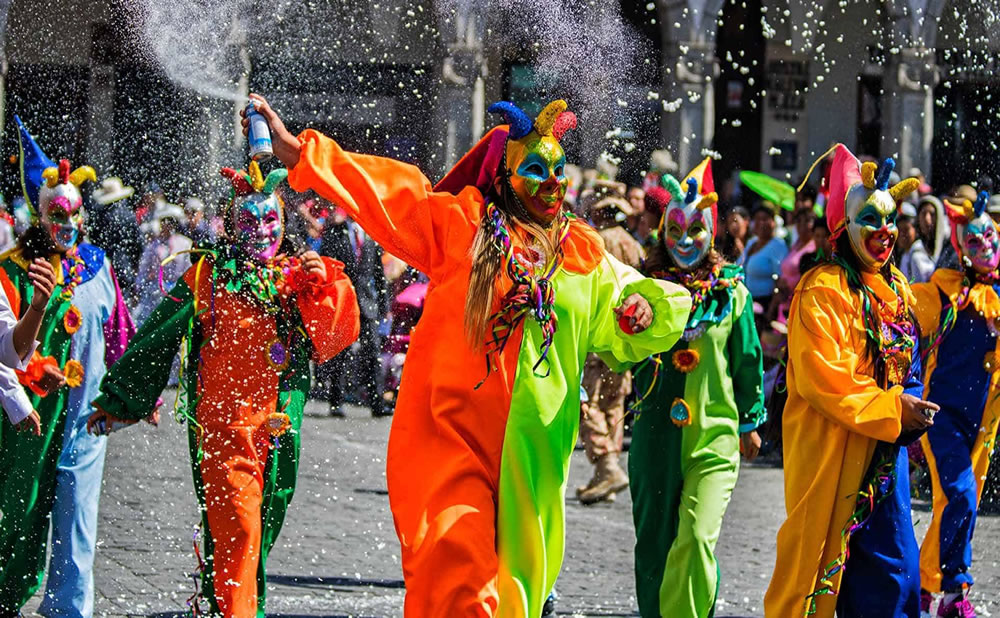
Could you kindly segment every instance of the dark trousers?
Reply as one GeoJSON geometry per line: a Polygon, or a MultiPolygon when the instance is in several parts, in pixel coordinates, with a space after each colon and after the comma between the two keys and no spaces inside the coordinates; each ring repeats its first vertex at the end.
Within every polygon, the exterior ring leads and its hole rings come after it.
{"type": "Polygon", "coordinates": [[[352,347],[320,366],[317,373],[320,380],[324,384],[331,411],[343,406],[345,395],[345,388],[356,389],[364,389],[366,393],[365,403],[373,415],[384,414],[384,375],[382,369],[380,355],[382,347],[382,338],[377,331],[377,322],[362,317],[357,347],[352,347]]]}

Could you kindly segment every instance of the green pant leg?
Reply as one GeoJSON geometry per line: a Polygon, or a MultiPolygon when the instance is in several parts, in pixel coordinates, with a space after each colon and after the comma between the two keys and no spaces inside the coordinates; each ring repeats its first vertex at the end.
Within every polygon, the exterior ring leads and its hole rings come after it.
{"type": "Polygon", "coordinates": [[[681,430],[670,421],[666,411],[655,408],[641,414],[634,423],[628,462],[634,521],[636,533],[635,560],[636,591],[640,614],[646,618],[660,617],[660,591],[669,550],[677,533],[678,515],[683,479],[680,464],[681,430]]]}
{"type": "Polygon", "coordinates": [[[295,491],[300,452],[302,418],[305,401],[305,394],[301,392],[281,393],[280,404],[291,419],[291,429],[279,438],[279,447],[270,451],[267,465],[268,475],[266,479],[262,499],[262,545],[257,578],[258,616],[264,617],[266,598],[266,560],[276,541],[282,527],[287,510],[295,491]]]}
{"type": "Polygon", "coordinates": [[[220,614],[214,591],[213,570],[214,570],[213,557],[214,546],[206,513],[204,486],[200,468],[201,455],[197,427],[191,422],[187,422],[190,459],[192,470],[192,475],[202,526],[204,570],[201,574],[201,592],[203,601],[207,603],[213,616],[220,614]]]}
{"type": "Polygon", "coordinates": [[[659,595],[661,615],[697,618],[707,618],[713,615],[719,580],[719,567],[713,551],[720,535],[723,518],[736,482],[738,471],[738,460],[716,457],[703,462],[688,462],[681,495],[677,533],[666,559],[665,572],[670,575],[662,582],[659,595]]]}
{"type": "Polygon", "coordinates": [[[7,425],[0,448],[0,512],[4,516],[0,525],[0,612],[17,612],[40,587],[44,574],[50,515],[54,501],[58,460],[61,453],[65,421],[65,394],[61,391],[43,406],[36,402],[45,432],[42,436],[35,436],[29,432],[19,432],[7,425]]]}

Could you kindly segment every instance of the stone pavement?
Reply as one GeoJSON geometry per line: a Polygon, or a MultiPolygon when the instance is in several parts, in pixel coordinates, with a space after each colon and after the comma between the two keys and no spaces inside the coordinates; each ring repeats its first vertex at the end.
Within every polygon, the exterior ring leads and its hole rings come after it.
{"type": "MultiPolygon", "coordinates": [[[[401,615],[404,592],[396,538],[385,492],[384,457],[390,419],[369,419],[360,409],[351,409],[349,419],[326,418],[322,404],[308,405],[299,486],[284,529],[269,562],[269,614],[284,616],[333,616],[382,617],[401,615]]],[[[98,616],[181,616],[194,585],[186,576],[196,565],[191,543],[197,519],[183,428],[167,418],[158,429],[145,425],[111,435],[102,496],[96,578],[98,616]]],[[[633,533],[627,491],[615,503],[583,508],[573,497],[567,501],[567,557],[557,588],[560,594],[559,613],[574,616],[637,616],[632,575],[633,533]]],[[[776,530],[783,518],[782,470],[754,464],[743,468],[717,549],[723,575],[717,614],[721,617],[762,617],[762,600],[773,563],[776,530]]],[[[984,515],[978,523],[975,601],[985,615],[1000,613],[999,519],[984,515]]],[[[574,455],[569,490],[587,480],[590,471],[581,450],[574,455]]],[[[922,535],[928,517],[926,505],[917,505],[918,531],[922,535]]],[[[39,605],[40,592],[25,609],[30,614],[39,605]]]]}

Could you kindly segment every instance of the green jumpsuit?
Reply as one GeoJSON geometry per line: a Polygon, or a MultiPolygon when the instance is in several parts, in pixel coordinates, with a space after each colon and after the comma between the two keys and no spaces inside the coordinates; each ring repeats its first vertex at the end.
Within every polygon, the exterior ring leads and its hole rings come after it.
{"type": "MultiPolygon", "coordinates": [[[[763,395],[761,346],[754,326],[752,299],[742,282],[732,287],[714,289],[702,304],[694,306],[684,335],[671,350],[640,364],[633,373],[635,390],[642,398],[634,425],[629,460],[636,537],[635,558],[637,597],[641,616],[648,618],[657,616],[702,618],[713,615],[720,574],[714,552],[726,509],[737,480],[739,461],[739,434],[754,430],[766,420],[763,395]],[[691,423],[682,427],[671,420],[672,407],[679,416],[686,403],[691,423]]],[[[720,276],[731,279],[741,273],[740,266],[726,265],[720,276]]]]}

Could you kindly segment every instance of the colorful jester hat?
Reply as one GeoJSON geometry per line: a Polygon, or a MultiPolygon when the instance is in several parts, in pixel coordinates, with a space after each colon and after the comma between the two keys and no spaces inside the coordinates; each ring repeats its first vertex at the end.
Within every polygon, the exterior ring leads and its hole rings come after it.
{"type": "Polygon", "coordinates": [[[288,170],[283,168],[272,170],[265,179],[256,161],[251,161],[248,171],[225,168],[220,169],[221,175],[229,179],[232,185],[231,199],[224,215],[225,229],[232,239],[249,254],[261,260],[267,260],[275,256],[284,235],[284,221],[283,204],[275,189],[287,178],[288,170]]]}
{"type": "Polygon", "coordinates": [[[661,178],[661,185],[672,196],[661,219],[659,232],[665,246],[678,266],[685,270],[690,270],[699,264],[710,251],[719,226],[717,207],[718,197],[715,192],[710,158],[706,158],[680,183],[671,174],[664,174],[661,178]]]}
{"type": "Polygon", "coordinates": [[[79,187],[86,181],[96,182],[96,171],[90,166],[82,166],[72,171],[69,159],[61,159],[58,165],[46,156],[17,115],[14,118],[19,130],[19,153],[22,188],[31,217],[32,223],[42,222],[48,225],[65,225],[76,220],[76,224],[70,226],[78,228],[82,226],[82,197],[79,187]]]}
{"type": "Polygon", "coordinates": [[[861,163],[843,144],[837,144],[831,151],[835,153],[830,175],[830,194],[826,209],[827,224],[833,240],[846,230],[853,250],[864,268],[870,271],[879,270],[890,257],[898,232],[896,225],[896,214],[898,205],[903,198],[918,188],[920,182],[915,178],[907,178],[890,187],[889,179],[896,162],[891,158],[887,158],[880,167],[874,162],[861,163]]]}
{"type": "Polygon", "coordinates": [[[468,186],[474,186],[483,194],[488,193],[494,184],[498,171],[502,170],[510,187],[524,206],[532,205],[539,211],[552,211],[561,209],[568,183],[565,173],[565,155],[560,142],[566,131],[576,126],[576,116],[567,110],[567,103],[561,99],[548,103],[533,121],[515,103],[504,101],[494,103],[488,108],[488,112],[502,114],[508,124],[492,128],[437,184],[434,190],[458,193],[468,186]]]}
{"type": "Polygon", "coordinates": [[[989,274],[994,272],[1000,263],[1000,236],[992,219],[986,211],[986,207],[989,200],[989,193],[982,190],[974,203],[966,199],[959,205],[946,198],[944,202],[946,213],[951,223],[951,242],[957,254],[964,260],[968,260],[976,271],[981,274],[989,274]]]}

